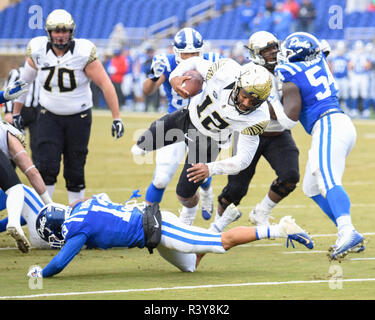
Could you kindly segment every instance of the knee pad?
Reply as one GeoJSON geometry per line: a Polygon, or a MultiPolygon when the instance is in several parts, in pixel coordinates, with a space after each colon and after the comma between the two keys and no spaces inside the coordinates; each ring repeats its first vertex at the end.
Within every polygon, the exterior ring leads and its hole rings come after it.
{"type": "Polygon", "coordinates": [[[290,193],[294,191],[296,187],[296,182],[286,182],[288,181],[283,182],[278,177],[271,185],[270,189],[281,197],[283,198],[287,197],[290,193]]]}
{"type": "Polygon", "coordinates": [[[248,188],[249,187],[244,188],[246,187],[238,185],[232,185],[229,189],[228,185],[226,186],[225,186],[221,193],[218,197],[218,201],[224,209],[230,204],[232,203],[236,205],[237,206],[240,202],[242,198],[246,195],[248,188]],[[228,203],[222,202],[224,198],[228,203]]]}
{"type": "Polygon", "coordinates": [[[37,165],[37,168],[39,171],[46,185],[52,185],[56,183],[58,174],[59,174],[60,168],[60,162],[58,161],[45,161],[41,160],[37,165]]]}
{"type": "Polygon", "coordinates": [[[171,180],[173,176],[173,175],[171,176],[165,173],[157,173],[154,177],[153,181],[152,182],[155,187],[159,189],[164,189],[167,187],[171,180]]]}

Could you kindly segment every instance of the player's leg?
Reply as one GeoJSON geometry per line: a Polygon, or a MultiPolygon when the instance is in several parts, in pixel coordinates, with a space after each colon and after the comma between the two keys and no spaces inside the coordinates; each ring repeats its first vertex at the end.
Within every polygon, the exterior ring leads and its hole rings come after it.
{"type": "Polygon", "coordinates": [[[92,120],[92,111],[89,109],[82,113],[70,116],[65,119],[66,134],[64,138],[65,139],[64,154],[64,176],[66,183],[66,187],[68,191],[68,200],[70,204],[85,197],[85,176],[84,172],[88,150],[88,146],[90,135],[92,120]]]}
{"type": "Polygon", "coordinates": [[[156,164],[153,179],[146,192],[145,200],[149,203],[160,203],[162,199],[165,189],[168,185],[172,179],[179,165],[185,154],[186,146],[184,142],[180,142],[161,148],[156,151],[156,164]]]}
{"type": "Polygon", "coordinates": [[[16,173],[10,161],[0,149],[0,186],[7,196],[5,201],[8,214],[8,220],[6,228],[8,234],[14,238],[18,247],[20,251],[27,253],[30,249],[30,245],[21,227],[20,221],[21,219],[21,214],[24,201],[24,193],[22,185],[19,178],[16,173]]]}
{"type": "Polygon", "coordinates": [[[159,149],[165,146],[178,142],[185,141],[185,133],[190,120],[189,121],[188,110],[186,109],[182,109],[165,115],[151,124],[148,130],[147,130],[141,134],[136,143],[131,150],[132,154],[137,156],[146,154],[148,152],[159,149]]]}
{"type": "Polygon", "coordinates": [[[362,247],[363,243],[363,236],[356,231],[352,223],[351,216],[351,204],[349,196],[341,183],[345,168],[345,160],[354,146],[356,139],[356,130],[350,118],[344,114],[338,113],[323,117],[316,126],[313,131],[312,147],[309,153],[310,170],[316,179],[321,194],[326,198],[338,228],[338,238],[332,254],[331,258],[341,257],[347,253],[349,249],[352,249],[358,246],[362,247]]]}
{"type": "Polygon", "coordinates": [[[299,152],[295,143],[289,130],[286,130],[278,136],[266,136],[262,138],[266,141],[263,148],[263,155],[276,173],[277,177],[272,183],[268,192],[262,200],[261,202],[256,205],[255,209],[250,212],[249,216],[249,220],[256,225],[269,224],[269,221],[272,209],[283,199],[295,190],[296,186],[300,179],[299,170],[299,152]]]}
{"type": "Polygon", "coordinates": [[[58,175],[60,171],[60,165],[62,152],[64,147],[63,143],[64,139],[64,134],[58,117],[49,112],[45,109],[41,109],[39,120],[38,136],[37,141],[37,152],[38,150],[37,158],[38,160],[37,167],[46,185],[49,196],[53,199],[53,195],[58,175]]]}

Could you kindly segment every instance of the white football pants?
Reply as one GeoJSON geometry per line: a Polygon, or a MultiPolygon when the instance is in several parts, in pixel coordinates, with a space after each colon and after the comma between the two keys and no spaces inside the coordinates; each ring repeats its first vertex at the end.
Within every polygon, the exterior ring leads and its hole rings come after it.
{"type": "Polygon", "coordinates": [[[343,113],[335,113],[323,117],[316,122],[312,131],[312,138],[311,147],[308,154],[308,161],[306,167],[303,183],[303,190],[307,197],[311,197],[320,194],[326,196],[327,191],[338,185],[342,185],[342,179],[345,168],[345,162],[347,157],[354,146],[356,141],[356,130],[349,116],[343,113]]]}
{"type": "Polygon", "coordinates": [[[184,141],[172,144],[164,147],[160,149],[156,150],[156,164],[154,174],[153,183],[156,188],[161,189],[165,189],[172,179],[174,175],[180,164],[183,160],[186,152],[186,145],[184,141]]]}
{"type": "Polygon", "coordinates": [[[210,231],[210,230],[194,226],[189,226],[181,222],[179,218],[173,213],[166,211],[161,211],[162,217],[162,234],[161,241],[157,248],[162,257],[182,271],[189,272],[194,272],[196,263],[196,253],[225,253],[226,251],[223,247],[221,241],[221,234],[210,231]]]}

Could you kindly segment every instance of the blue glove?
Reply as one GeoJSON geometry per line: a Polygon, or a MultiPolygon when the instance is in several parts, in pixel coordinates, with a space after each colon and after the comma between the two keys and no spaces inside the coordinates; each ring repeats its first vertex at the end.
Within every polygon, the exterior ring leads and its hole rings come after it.
{"type": "Polygon", "coordinates": [[[115,137],[116,140],[121,137],[123,136],[124,132],[124,127],[123,123],[121,119],[115,119],[117,120],[113,120],[112,127],[112,136],[115,137]]]}

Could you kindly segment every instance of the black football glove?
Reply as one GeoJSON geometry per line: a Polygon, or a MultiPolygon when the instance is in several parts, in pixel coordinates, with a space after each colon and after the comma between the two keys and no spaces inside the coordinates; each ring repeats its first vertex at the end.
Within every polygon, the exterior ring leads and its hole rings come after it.
{"type": "Polygon", "coordinates": [[[123,123],[121,119],[115,119],[117,120],[113,120],[112,127],[112,136],[115,137],[116,140],[121,137],[123,136],[124,132],[124,127],[123,123]]]}
{"type": "Polygon", "coordinates": [[[14,114],[13,117],[13,126],[20,130],[23,130],[24,128],[24,122],[21,115],[19,114],[14,114]]]}

